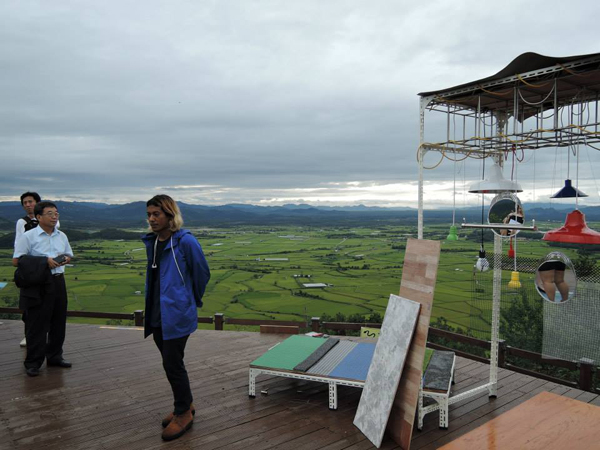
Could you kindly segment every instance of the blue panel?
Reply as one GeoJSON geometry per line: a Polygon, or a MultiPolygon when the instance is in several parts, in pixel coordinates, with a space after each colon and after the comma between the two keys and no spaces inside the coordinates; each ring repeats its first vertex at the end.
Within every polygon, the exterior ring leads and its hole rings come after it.
{"type": "Polygon", "coordinates": [[[367,376],[370,364],[372,359],[376,344],[372,343],[359,343],[337,366],[334,370],[329,373],[329,376],[335,378],[343,378],[362,381],[365,381],[367,376]]]}

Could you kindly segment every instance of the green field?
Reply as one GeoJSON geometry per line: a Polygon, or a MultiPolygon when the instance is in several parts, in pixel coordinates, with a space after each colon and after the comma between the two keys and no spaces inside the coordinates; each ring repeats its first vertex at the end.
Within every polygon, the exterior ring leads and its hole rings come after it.
{"type": "MultiPolygon", "coordinates": [[[[407,237],[414,237],[415,227],[385,227],[376,228],[321,229],[260,227],[240,229],[193,230],[201,243],[213,273],[199,315],[206,316],[219,312],[227,317],[261,319],[300,320],[325,314],[357,314],[367,317],[374,313],[384,314],[389,294],[398,294],[402,274],[403,250],[407,237]],[[328,286],[320,288],[306,288],[306,283],[322,283],[328,286]]],[[[87,240],[74,243],[73,247],[76,257],[66,271],[70,310],[113,312],[130,312],[144,308],[145,254],[141,241],[103,241],[87,240]]],[[[432,321],[443,315],[453,326],[468,327],[473,313],[471,298],[473,268],[479,244],[462,239],[454,242],[443,242],[432,321]]],[[[544,241],[519,241],[518,255],[537,258],[553,250],[544,241]]],[[[0,250],[0,281],[10,281],[14,270],[10,264],[11,250],[0,250]]],[[[0,304],[13,305],[19,293],[12,282],[0,291],[0,304]]],[[[425,237],[442,240],[448,232],[448,226],[427,228],[425,237]]],[[[75,321],[106,322],[102,320],[69,319],[75,321]]],[[[502,278],[508,282],[511,273],[505,272],[502,278]]],[[[570,257],[575,251],[563,250],[570,257]]],[[[490,254],[493,245],[487,244],[487,249],[490,254]]],[[[523,282],[532,277],[524,276],[523,282]]]]}

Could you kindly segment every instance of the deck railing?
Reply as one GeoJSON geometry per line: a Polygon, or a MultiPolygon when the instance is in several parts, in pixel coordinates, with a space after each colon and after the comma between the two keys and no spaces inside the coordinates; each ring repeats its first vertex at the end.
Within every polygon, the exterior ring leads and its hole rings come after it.
{"type": "MultiPolygon", "coordinates": [[[[596,393],[600,393],[594,386],[593,379],[596,368],[594,361],[583,358],[579,361],[570,361],[559,359],[546,359],[541,354],[505,345],[504,341],[499,342],[499,367],[571,387],[596,393]],[[508,355],[537,363],[566,369],[573,372],[579,371],[578,381],[571,381],[535,371],[507,362],[508,355]]],[[[319,332],[325,329],[334,331],[336,334],[345,335],[347,331],[358,331],[363,327],[380,328],[381,324],[373,323],[321,322],[320,317],[313,317],[310,322],[274,320],[226,318],[223,313],[217,313],[212,317],[198,317],[198,323],[214,324],[214,330],[224,330],[225,325],[252,326],[268,325],[287,326],[295,326],[319,332]]],[[[81,317],[131,321],[138,327],[144,326],[144,310],[137,310],[132,313],[117,313],[82,311],[67,311],[67,317],[81,317]]],[[[451,342],[461,343],[481,348],[485,351],[490,351],[492,344],[488,341],[448,331],[430,327],[429,332],[430,336],[441,338],[451,342]]],[[[489,358],[428,341],[427,346],[434,349],[454,351],[456,355],[489,364],[489,358]]],[[[21,310],[17,308],[0,307],[0,314],[22,314],[21,310]]]]}

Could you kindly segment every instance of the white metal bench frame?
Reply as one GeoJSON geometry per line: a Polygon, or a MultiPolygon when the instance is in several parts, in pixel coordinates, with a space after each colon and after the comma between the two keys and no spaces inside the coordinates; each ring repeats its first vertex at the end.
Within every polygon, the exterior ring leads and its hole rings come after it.
{"type": "MultiPolygon", "coordinates": [[[[256,379],[260,374],[270,375],[302,380],[324,383],[329,385],[329,410],[336,410],[338,406],[337,385],[364,388],[364,381],[335,378],[299,373],[254,367],[250,367],[249,374],[249,397],[256,398],[256,379]]],[[[421,379],[421,385],[419,390],[418,405],[418,428],[420,431],[423,427],[423,420],[426,414],[439,410],[439,427],[447,429],[449,424],[448,411],[449,405],[458,402],[464,398],[461,394],[450,398],[450,393],[453,380],[456,360],[455,354],[453,360],[448,388],[447,392],[436,392],[423,390],[423,379],[421,379]],[[427,406],[423,406],[423,402],[424,396],[433,399],[436,403],[427,406]]]]}
{"type": "MultiPolygon", "coordinates": [[[[423,376],[422,374],[418,398],[418,420],[417,429],[422,430],[425,415],[435,411],[439,411],[439,427],[443,429],[448,429],[449,423],[448,411],[449,405],[470,397],[479,392],[489,389],[490,385],[486,384],[452,397],[450,395],[451,387],[453,383],[456,360],[456,356],[454,354],[451,371],[447,392],[440,392],[428,391],[423,389],[423,376]],[[436,403],[426,406],[423,405],[424,396],[433,399],[436,403]]],[[[313,381],[328,384],[329,398],[329,410],[337,410],[338,406],[337,386],[340,385],[360,388],[364,388],[365,381],[354,380],[315,375],[311,375],[307,373],[299,373],[281,370],[256,367],[250,366],[249,373],[249,398],[256,398],[256,378],[262,374],[309,381],[313,381]]],[[[273,348],[279,344],[274,344],[273,348]]]]}
{"type": "Polygon", "coordinates": [[[336,410],[338,406],[337,385],[363,388],[365,383],[364,381],[336,378],[312,375],[305,373],[297,373],[286,371],[279,371],[275,369],[268,369],[253,367],[251,367],[249,371],[249,397],[255,398],[256,394],[256,377],[262,374],[278,376],[289,378],[325,383],[329,385],[329,410],[336,410]]]}
{"type": "Polygon", "coordinates": [[[421,378],[421,382],[419,390],[418,405],[418,423],[417,428],[422,431],[423,425],[423,420],[425,415],[435,411],[439,411],[439,427],[443,429],[447,429],[449,425],[448,410],[449,405],[457,402],[462,399],[460,395],[452,397],[450,395],[451,387],[453,382],[456,359],[456,355],[454,355],[453,359],[448,387],[446,392],[428,391],[423,388],[423,377],[421,378]],[[426,406],[423,405],[424,396],[433,399],[436,403],[426,406]]]}

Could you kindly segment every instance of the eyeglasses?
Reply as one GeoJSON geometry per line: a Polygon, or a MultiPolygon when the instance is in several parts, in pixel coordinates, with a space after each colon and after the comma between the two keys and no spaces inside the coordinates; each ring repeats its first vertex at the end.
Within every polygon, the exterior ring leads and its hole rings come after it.
{"type": "Polygon", "coordinates": [[[55,218],[54,217],[58,218],[60,214],[57,211],[56,213],[52,212],[50,212],[42,214],[42,216],[47,216],[51,218],[55,218]]]}

